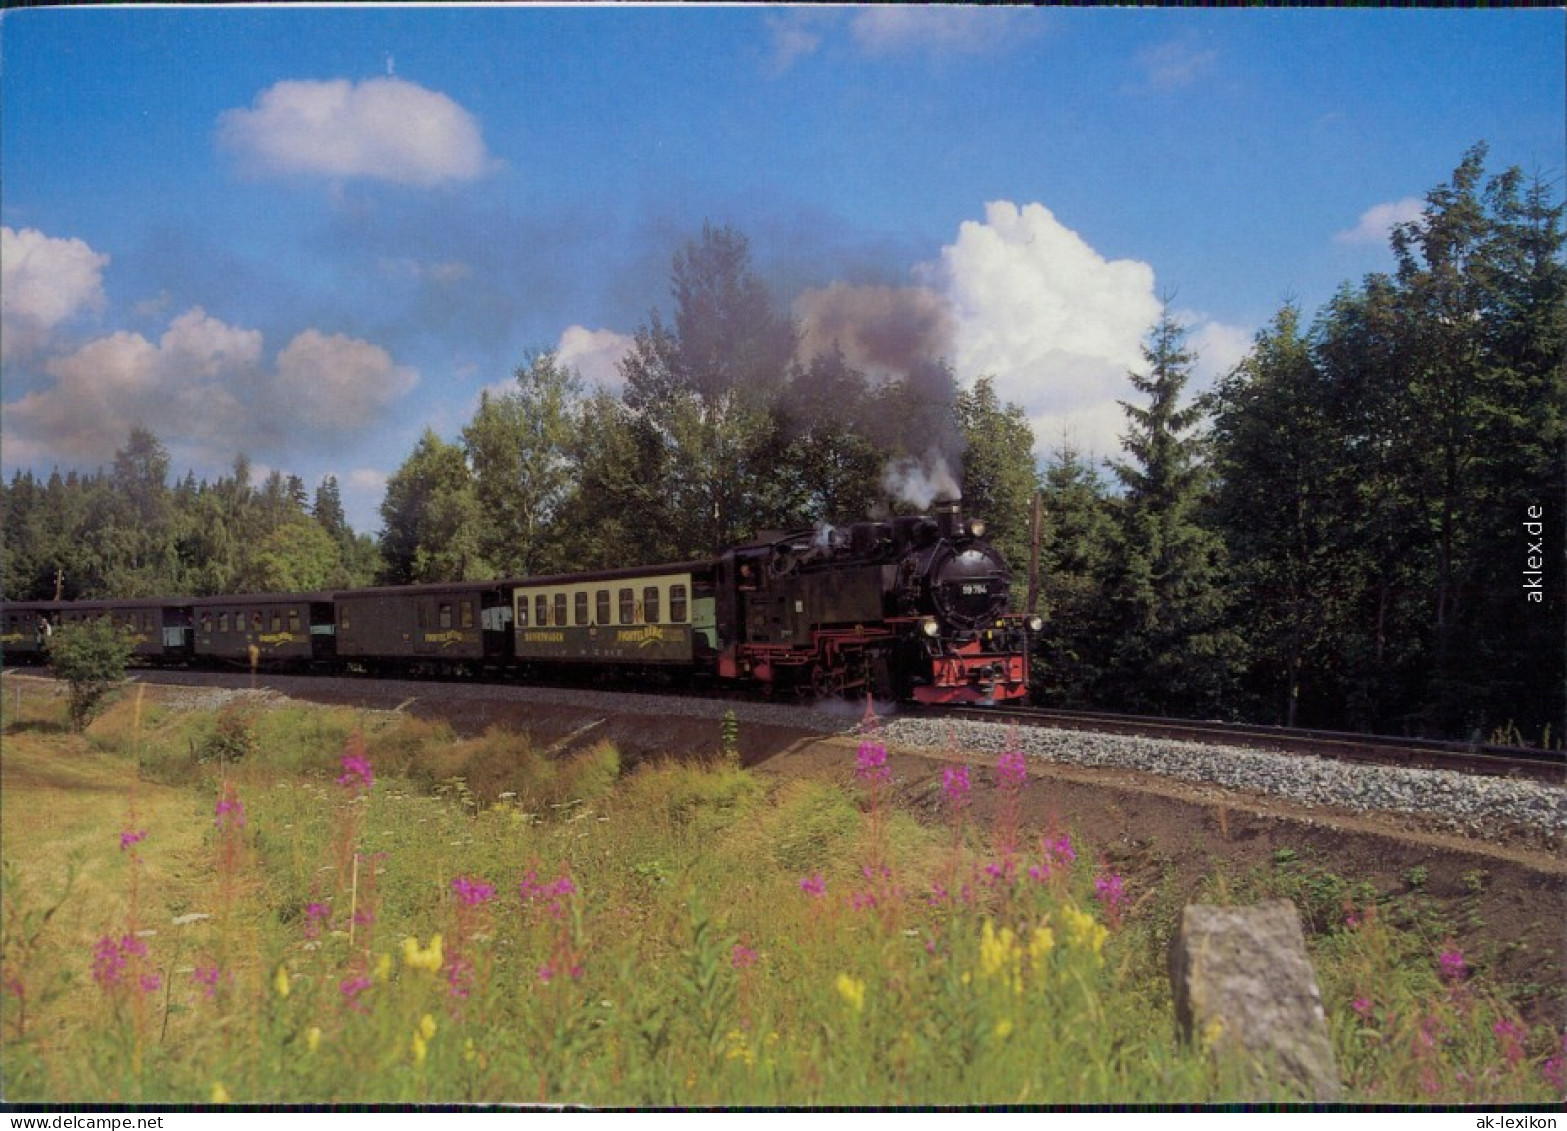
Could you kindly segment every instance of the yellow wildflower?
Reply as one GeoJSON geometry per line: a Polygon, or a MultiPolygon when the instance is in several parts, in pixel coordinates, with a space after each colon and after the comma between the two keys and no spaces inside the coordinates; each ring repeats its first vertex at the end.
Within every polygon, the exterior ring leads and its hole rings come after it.
{"type": "Polygon", "coordinates": [[[471,1062],[476,1060],[478,1054],[473,1039],[470,1037],[465,1039],[463,1056],[465,1060],[471,1062]]]}
{"type": "Polygon", "coordinates": [[[412,1035],[410,1048],[413,1059],[416,1064],[421,1064],[425,1061],[427,1054],[427,1043],[425,1038],[416,1030],[412,1035]]]}
{"type": "Polygon", "coordinates": [[[412,968],[437,972],[443,963],[442,936],[438,933],[432,936],[429,947],[421,947],[415,937],[406,938],[403,943],[403,956],[406,965],[412,968]]]}
{"type": "Polygon", "coordinates": [[[1003,927],[998,933],[988,918],[982,925],[979,971],[983,977],[1008,981],[1016,993],[1021,993],[1023,988],[1021,974],[1022,950],[1015,934],[1010,927],[1003,927]]]}
{"type": "Polygon", "coordinates": [[[1054,947],[1055,943],[1053,930],[1046,924],[1042,924],[1034,930],[1029,947],[1029,957],[1032,965],[1038,966],[1054,947]]]}
{"type": "Polygon", "coordinates": [[[994,1030],[997,1038],[1004,1041],[1012,1032],[1014,1027],[1013,1022],[1009,1019],[1004,1018],[997,1023],[994,1030]]]}
{"type": "Polygon", "coordinates": [[[1107,928],[1095,920],[1092,914],[1068,905],[1063,911],[1067,929],[1075,944],[1091,949],[1098,960],[1103,961],[1101,951],[1109,933],[1107,928]]]}
{"type": "Polygon", "coordinates": [[[212,1086],[210,1098],[210,1102],[214,1104],[227,1104],[232,1102],[231,1096],[221,1081],[216,1081],[212,1086]]]}
{"type": "Polygon", "coordinates": [[[433,1038],[437,1028],[436,1022],[429,1013],[423,1015],[418,1025],[418,1029],[423,1038],[428,1041],[433,1038]]]}
{"type": "Polygon", "coordinates": [[[756,1058],[754,1052],[749,1048],[745,1034],[740,1029],[730,1029],[726,1035],[726,1041],[729,1047],[726,1052],[726,1060],[741,1060],[749,1067],[755,1065],[756,1058]]]}
{"type": "Polygon", "coordinates": [[[392,969],[393,961],[390,954],[383,952],[378,956],[374,974],[375,980],[383,982],[389,978],[392,969]]]}
{"type": "Polygon", "coordinates": [[[305,1038],[308,1051],[313,1053],[318,1049],[322,1035],[320,1027],[312,1026],[306,1032],[305,1038]]]}
{"type": "Polygon", "coordinates": [[[864,981],[853,977],[845,973],[840,973],[837,977],[835,985],[838,993],[855,1012],[863,1012],[866,986],[864,981]]]}
{"type": "Polygon", "coordinates": [[[276,971],[273,984],[278,995],[286,998],[290,991],[290,978],[286,966],[280,966],[276,971]]]}

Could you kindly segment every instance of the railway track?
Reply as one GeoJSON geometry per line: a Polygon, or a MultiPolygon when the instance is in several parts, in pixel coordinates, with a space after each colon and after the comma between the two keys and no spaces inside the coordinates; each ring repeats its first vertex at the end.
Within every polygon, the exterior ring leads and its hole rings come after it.
{"type": "Polygon", "coordinates": [[[1553,784],[1567,784],[1567,755],[1557,750],[1446,741],[1095,712],[1007,706],[930,708],[923,712],[932,717],[959,718],[987,722],[1137,736],[1295,752],[1346,761],[1509,777],[1524,777],[1553,784]]]}

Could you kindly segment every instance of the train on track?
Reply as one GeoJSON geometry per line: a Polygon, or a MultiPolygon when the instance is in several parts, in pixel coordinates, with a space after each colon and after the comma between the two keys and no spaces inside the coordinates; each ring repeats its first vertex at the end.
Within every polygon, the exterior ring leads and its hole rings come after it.
{"type": "Polygon", "coordinates": [[[947,500],[927,514],[767,535],[706,560],[536,577],[301,593],[127,600],[29,601],[0,603],[0,642],[6,663],[42,661],[55,628],[106,617],[130,633],[137,662],[396,674],[469,675],[521,680],[568,675],[688,676],[728,685],[817,697],[861,696],[932,703],[987,703],[1020,700],[1028,694],[1031,643],[1039,618],[1010,611],[1010,573],[1000,553],[983,538],[983,522],[964,520],[960,503],[947,500]]]}

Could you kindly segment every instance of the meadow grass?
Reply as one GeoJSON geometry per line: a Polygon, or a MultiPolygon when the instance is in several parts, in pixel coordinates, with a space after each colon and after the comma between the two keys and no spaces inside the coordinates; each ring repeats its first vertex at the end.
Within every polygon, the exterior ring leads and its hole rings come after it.
{"type": "MultiPolygon", "coordinates": [[[[1069,828],[1019,830],[1006,798],[1027,773],[1020,762],[952,769],[943,780],[944,821],[924,825],[889,805],[885,753],[870,739],[854,754],[855,785],[762,776],[719,757],[671,758],[624,774],[612,745],[550,758],[522,736],[499,729],[461,740],[442,724],[344,709],[290,706],[189,713],[122,699],[80,737],[53,726],[49,700],[4,715],[3,1077],[8,1100],[136,1102],[562,1102],[602,1105],[1136,1103],[1287,1099],[1176,1039],[1162,952],[1180,903],[1158,886],[1131,892],[1069,828]],[[976,827],[966,802],[981,774],[1000,783],[1003,815],[993,828],[976,827]]],[[[1525,1024],[1449,950],[1395,926],[1370,903],[1313,926],[1313,953],[1349,1098],[1377,1102],[1543,1102],[1562,1097],[1561,1034],[1525,1024]]],[[[1320,880],[1291,893],[1311,923],[1324,899],[1320,880]]]]}

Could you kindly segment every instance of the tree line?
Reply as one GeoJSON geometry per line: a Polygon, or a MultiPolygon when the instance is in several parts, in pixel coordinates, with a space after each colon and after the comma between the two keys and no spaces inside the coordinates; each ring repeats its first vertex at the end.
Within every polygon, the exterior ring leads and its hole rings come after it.
{"type": "Polygon", "coordinates": [[[984,375],[964,383],[940,357],[909,363],[899,373],[866,373],[837,349],[797,361],[798,330],[755,272],[743,233],[710,225],[672,259],[669,319],[654,309],[622,364],[623,388],[591,390],[551,351],[530,354],[504,390],[483,395],[471,421],[450,441],[427,430],[388,482],[377,539],[350,531],[330,476],[309,500],[300,481],[274,473],[256,487],[242,458],[218,483],[167,482],[168,459],[154,435],[138,428],[108,473],[16,477],[4,490],[6,596],[50,596],[60,568],[70,594],[214,593],[515,576],[701,557],[762,532],[916,509],[938,489],[958,488],[1012,564],[1022,604],[1036,498],[1042,508],[1038,696],[1047,702],[1351,729],[1560,741],[1564,714],[1564,522],[1567,500],[1563,426],[1567,308],[1561,205],[1547,184],[1514,168],[1489,176],[1478,145],[1392,236],[1396,270],[1346,285],[1313,317],[1286,302],[1237,366],[1201,397],[1189,391],[1195,360],[1185,329],[1168,311],[1149,332],[1127,402],[1121,458],[1098,466],[1064,445],[1039,468],[1029,421],[984,375]],[[1538,549],[1535,588],[1523,574],[1538,549]]]}

